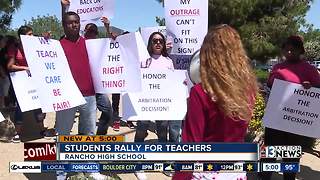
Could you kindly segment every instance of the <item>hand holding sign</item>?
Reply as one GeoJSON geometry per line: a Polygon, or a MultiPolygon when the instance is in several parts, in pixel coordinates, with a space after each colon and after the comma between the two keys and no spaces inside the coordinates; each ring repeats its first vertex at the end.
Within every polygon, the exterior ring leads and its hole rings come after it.
{"type": "Polygon", "coordinates": [[[70,0],[61,0],[61,4],[66,6],[70,4],[70,0]]]}

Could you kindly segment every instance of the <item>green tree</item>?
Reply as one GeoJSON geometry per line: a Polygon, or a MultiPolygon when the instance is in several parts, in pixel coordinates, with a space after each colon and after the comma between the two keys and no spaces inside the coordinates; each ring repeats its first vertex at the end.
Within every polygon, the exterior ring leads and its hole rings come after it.
{"type": "Polygon", "coordinates": [[[15,11],[21,6],[22,2],[22,0],[1,0],[0,3],[0,32],[5,32],[8,30],[12,20],[12,16],[15,11]]]}
{"type": "Polygon", "coordinates": [[[305,54],[308,60],[312,61],[315,60],[319,60],[320,58],[320,29],[316,29],[311,25],[307,30],[300,32],[300,36],[301,34],[304,38],[305,46],[306,53],[305,54]]]}
{"type": "Polygon", "coordinates": [[[58,39],[64,34],[61,21],[55,16],[47,15],[45,16],[37,16],[35,19],[33,16],[29,22],[25,22],[25,24],[33,28],[33,31],[35,35],[40,35],[45,32],[51,32],[51,37],[54,39],[58,39]]]}
{"type": "Polygon", "coordinates": [[[309,41],[305,43],[305,48],[306,52],[305,54],[308,60],[312,60],[310,61],[316,60],[320,60],[320,36],[319,38],[312,40],[309,41]]]}
{"type": "MultiPolygon", "coordinates": [[[[238,30],[241,36],[250,58],[255,59],[262,62],[270,58],[272,58],[278,55],[280,51],[280,47],[286,37],[293,34],[297,34],[302,27],[309,27],[305,20],[306,13],[310,7],[312,0],[274,0],[270,1],[262,0],[209,0],[209,26],[217,24],[228,24],[238,30]]],[[[155,0],[162,4],[163,4],[163,0],[155,0]]]]}

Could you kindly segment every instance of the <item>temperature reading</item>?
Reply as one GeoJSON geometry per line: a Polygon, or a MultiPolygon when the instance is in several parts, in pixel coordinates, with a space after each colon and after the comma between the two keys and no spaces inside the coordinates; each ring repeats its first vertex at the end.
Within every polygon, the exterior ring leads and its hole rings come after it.
{"type": "Polygon", "coordinates": [[[154,166],[154,171],[163,171],[163,163],[155,163],[154,166]]]}
{"type": "Polygon", "coordinates": [[[294,165],[292,164],[289,164],[285,165],[285,170],[290,171],[292,171],[294,169],[294,165]]]}

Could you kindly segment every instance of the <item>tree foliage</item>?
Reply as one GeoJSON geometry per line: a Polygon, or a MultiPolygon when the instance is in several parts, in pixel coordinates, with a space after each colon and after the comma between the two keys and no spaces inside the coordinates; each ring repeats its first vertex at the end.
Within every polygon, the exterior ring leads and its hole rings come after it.
{"type": "Polygon", "coordinates": [[[51,37],[54,39],[58,39],[64,34],[61,21],[55,16],[47,15],[45,16],[37,16],[35,19],[33,16],[29,22],[25,22],[25,24],[33,28],[33,31],[35,35],[40,35],[45,32],[51,32],[51,37]]]}
{"type": "MultiPolygon", "coordinates": [[[[274,0],[270,1],[262,0],[209,0],[209,26],[219,24],[228,24],[238,30],[241,36],[250,58],[260,61],[264,61],[270,58],[272,58],[278,55],[280,51],[280,47],[284,40],[290,35],[298,33],[300,28],[305,27],[309,27],[305,20],[305,16],[313,0],[274,0]]],[[[161,3],[163,3],[163,0],[155,0],[161,3]]]]}
{"type": "Polygon", "coordinates": [[[22,2],[22,0],[1,0],[0,3],[0,30],[1,32],[5,32],[8,30],[12,20],[12,16],[15,11],[21,6],[22,2]]]}

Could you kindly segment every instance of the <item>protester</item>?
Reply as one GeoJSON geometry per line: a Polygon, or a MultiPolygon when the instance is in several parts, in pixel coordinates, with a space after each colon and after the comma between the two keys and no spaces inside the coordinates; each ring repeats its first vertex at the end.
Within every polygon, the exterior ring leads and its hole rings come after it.
{"type": "MultiPolygon", "coordinates": [[[[112,117],[112,110],[110,101],[107,95],[106,94],[96,93],[97,108],[101,111],[101,115],[99,119],[99,122],[97,131],[97,135],[106,135],[107,133],[109,123],[110,124],[112,117]]],[[[90,23],[85,26],[85,32],[84,37],[87,39],[93,39],[97,38],[98,34],[98,28],[95,24],[91,23],[90,23]]],[[[109,34],[109,30],[107,30],[107,34],[109,34]]]]}
{"type": "Polygon", "coordinates": [[[73,108],[57,112],[56,119],[56,129],[59,135],[69,135],[73,124],[74,116],[77,109],[80,113],[79,126],[78,133],[84,135],[95,135],[96,117],[96,100],[95,95],[90,69],[87,51],[86,50],[85,39],[79,35],[80,27],[80,18],[76,13],[72,12],[66,12],[63,18],[63,25],[65,36],[60,42],[63,48],[67,58],[71,72],[76,83],[87,103],[83,105],[73,108]]]}
{"type": "MultiPolygon", "coordinates": [[[[200,51],[200,65],[201,83],[195,85],[191,90],[188,105],[187,113],[182,132],[182,143],[197,142],[244,142],[244,138],[247,131],[248,124],[253,112],[254,99],[258,89],[255,76],[250,66],[249,60],[244,49],[238,32],[228,25],[219,25],[211,28],[205,38],[200,51]]],[[[226,179],[246,179],[245,173],[195,173],[176,173],[173,178],[174,180],[201,179],[213,179],[217,178],[226,179]]]]}
{"type": "MultiPolygon", "coordinates": [[[[146,60],[141,62],[141,68],[161,69],[165,69],[174,70],[174,66],[172,60],[168,56],[166,45],[166,41],[164,35],[159,32],[154,32],[149,37],[147,49],[151,57],[146,60]]],[[[155,121],[156,125],[156,133],[158,137],[158,142],[178,142],[180,134],[181,125],[181,121],[169,120],[164,120],[162,121],[155,121]],[[169,141],[167,137],[169,133],[169,141]]],[[[144,140],[148,134],[147,131],[151,123],[150,121],[137,121],[136,133],[134,138],[134,142],[144,142],[144,140]]],[[[146,175],[143,173],[135,173],[138,179],[146,179],[146,175]]],[[[166,175],[170,175],[168,172],[166,175]]]]}
{"type": "MultiPolygon", "coordinates": [[[[286,42],[282,45],[282,51],[285,61],[281,63],[274,66],[267,81],[267,85],[271,88],[275,79],[278,79],[294,83],[302,84],[305,88],[316,87],[320,87],[320,76],[315,67],[311,65],[304,59],[304,55],[305,51],[302,38],[294,35],[287,38],[286,42]]],[[[265,132],[264,143],[265,146],[284,145],[302,145],[298,143],[300,143],[309,139],[310,138],[291,133],[278,130],[270,128],[265,128],[265,132]]],[[[283,173],[283,179],[288,180],[294,180],[296,175],[295,173],[283,173]]],[[[266,180],[271,179],[272,173],[270,172],[261,173],[261,179],[266,180]]],[[[299,159],[295,158],[287,158],[282,161],[289,162],[299,162],[299,159]]],[[[275,161],[275,159],[270,159],[267,161],[275,161]]],[[[274,121],[278,121],[275,118],[274,121]]]]}
{"type": "MultiPolygon", "coordinates": [[[[119,111],[120,99],[121,94],[119,93],[113,93],[112,96],[112,100],[113,116],[114,119],[112,127],[114,131],[118,131],[120,130],[121,118],[119,115],[119,111]]],[[[132,122],[133,121],[121,120],[125,122],[127,126],[131,129],[132,129],[136,128],[132,122]]],[[[122,35],[127,34],[130,32],[126,31],[121,34],[122,35]]],[[[116,38],[116,36],[111,36],[114,38],[116,38]]]]}
{"type": "MultiPolygon", "coordinates": [[[[141,63],[141,68],[164,69],[169,69],[174,70],[173,62],[168,56],[166,49],[166,45],[165,38],[160,32],[155,32],[150,35],[148,42],[148,46],[147,48],[151,57],[145,61],[141,63]]],[[[179,133],[181,126],[181,121],[156,121],[156,131],[158,138],[158,142],[168,142],[167,136],[168,132],[168,126],[169,128],[169,142],[177,142],[179,138],[179,133]]],[[[144,140],[147,135],[147,131],[150,125],[150,121],[138,121],[136,131],[135,138],[135,142],[144,142],[144,140]]]]}
{"type": "MultiPolygon", "coordinates": [[[[27,73],[30,73],[21,42],[18,42],[17,46],[15,43],[11,44],[10,45],[7,49],[7,61],[8,61],[7,65],[8,71],[12,72],[19,71],[27,70],[27,73]]],[[[15,124],[17,133],[15,137],[13,139],[14,142],[20,142],[20,137],[22,132],[23,124],[23,114],[21,111],[19,104],[18,103],[15,113],[15,124]]],[[[46,136],[46,129],[44,126],[43,122],[45,118],[46,114],[42,113],[41,109],[37,109],[32,111],[33,115],[37,122],[38,127],[40,130],[40,135],[42,136],[46,136]]],[[[18,36],[22,35],[26,35],[33,36],[33,31],[31,27],[27,26],[21,26],[18,30],[18,36]]]]}
{"type": "Polygon", "coordinates": [[[6,44],[7,38],[1,35],[0,36],[0,107],[1,109],[5,108],[5,99],[8,95],[9,91],[10,82],[6,68],[6,57],[5,53],[6,49],[6,44]]]}
{"type": "MultiPolygon", "coordinates": [[[[10,77],[9,74],[9,71],[7,67],[8,61],[7,53],[8,49],[15,48],[17,48],[19,43],[17,38],[16,37],[11,35],[8,35],[4,38],[6,38],[6,43],[5,47],[1,50],[1,56],[4,61],[2,62],[1,63],[1,67],[2,65],[6,72],[8,77],[10,77]]],[[[15,107],[17,103],[12,83],[10,82],[10,78],[9,79],[9,88],[8,97],[5,99],[5,103],[8,108],[15,107]]]]}

